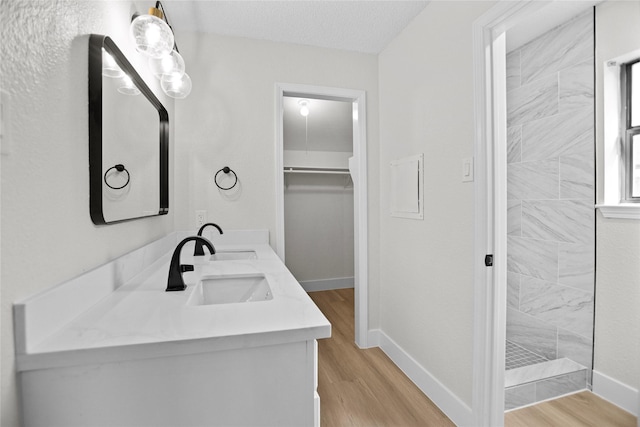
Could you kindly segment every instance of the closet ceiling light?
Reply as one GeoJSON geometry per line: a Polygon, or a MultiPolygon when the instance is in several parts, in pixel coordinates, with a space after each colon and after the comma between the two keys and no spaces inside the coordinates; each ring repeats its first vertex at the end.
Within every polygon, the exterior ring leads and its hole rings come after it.
{"type": "Polygon", "coordinates": [[[190,77],[185,72],[185,62],[178,50],[173,31],[169,23],[163,6],[160,1],[156,1],[155,7],[149,8],[149,15],[134,15],[130,27],[130,34],[137,51],[144,55],[149,57],[149,66],[154,75],[161,80],[161,86],[166,95],[179,99],[185,98],[191,91],[192,85],[190,77]]]}
{"type": "Polygon", "coordinates": [[[300,114],[304,117],[307,117],[309,114],[309,110],[308,106],[309,102],[310,101],[302,99],[304,100],[301,100],[297,103],[301,106],[300,110],[300,114]]]}

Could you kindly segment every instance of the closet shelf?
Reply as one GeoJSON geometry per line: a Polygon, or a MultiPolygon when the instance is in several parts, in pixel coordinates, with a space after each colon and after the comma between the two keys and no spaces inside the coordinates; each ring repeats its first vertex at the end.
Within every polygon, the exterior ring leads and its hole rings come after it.
{"type": "Polygon", "coordinates": [[[294,167],[284,167],[284,173],[294,173],[317,174],[327,174],[346,175],[350,174],[349,170],[345,168],[316,168],[294,167]]]}
{"type": "MultiPolygon", "coordinates": [[[[353,188],[353,182],[349,170],[346,168],[325,168],[317,167],[319,168],[305,167],[292,167],[284,167],[283,169],[285,176],[289,174],[307,174],[322,175],[320,174],[329,175],[339,175],[344,176],[344,183],[343,188],[353,188]]],[[[288,188],[289,186],[289,180],[285,178],[285,187],[288,188]]]]}

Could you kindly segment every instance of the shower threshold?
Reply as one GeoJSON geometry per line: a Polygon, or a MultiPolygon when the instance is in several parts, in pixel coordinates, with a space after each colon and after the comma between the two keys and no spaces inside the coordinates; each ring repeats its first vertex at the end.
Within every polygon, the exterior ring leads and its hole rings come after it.
{"type": "Polygon", "coordinates": [[[554,360],[550,360],[527,349],[511,341],[506,340],[505,377],[505,387],[511,387],[547,379],[587,369],[586,367],[568,358],[561,358],[554,360]]]}
{"type": "Polygon", "coordinates": [[[562,359],[548,360],[537,364],[513,369],[505,372],[505,387],[511,387],[555,377],[587,369],[586,367],[568,358],[560,358],[562,359]]]}

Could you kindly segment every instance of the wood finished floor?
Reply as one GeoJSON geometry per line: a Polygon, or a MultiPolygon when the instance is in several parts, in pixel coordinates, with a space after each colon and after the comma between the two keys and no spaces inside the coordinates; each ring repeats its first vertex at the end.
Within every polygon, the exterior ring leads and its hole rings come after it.
{"type": "MultiPolygon", "coordinates": [[[[437,427],[454,425],[379,348],[359,349],[354,343],[354,299],[353,288],[309,293],[312,299],[332,324],[332,338],[318,340],[319,351],[318,372],[318,390],[321,400],[321,427],[363,426],[408,427],[419,426],[437,427]]],[[[589,392],[584,392],[510,412],[505,415],[505,427],[538,427],[547,426],[578,427],[635,427],[637,418],[589,392]]]]}
{"type": "Polygon", "coordinates": [[[321,426],[325,427],[364,426],[455,426],[379,348],[359,349],[354,342],[354,297],[353,288],[329,291],[313,292],[309,294],[316,304],[332,324],[332,338],[318,340],[318,391],[321,403],[321,426]]]}
{"type": "Polygon", "coordinates": [[[505,414],[505,427],[571,426],[582,427],[637,427],[637,421],[636,417],[588,391],[584,391],[565,397],[509,412],[505,414]]]}

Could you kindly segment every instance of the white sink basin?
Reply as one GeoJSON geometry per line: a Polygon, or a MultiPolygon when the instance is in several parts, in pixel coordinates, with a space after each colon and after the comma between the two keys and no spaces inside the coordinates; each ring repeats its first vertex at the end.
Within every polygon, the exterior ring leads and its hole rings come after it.
{"type": "Polygon", "coordinates": [[[222,250],[217,252],[213,255],[211,255],[210,260],[213,261],[236,260],[246,260],[257,259],[257,255],[255,251],[251,250],[222,250]]]}
{"type": "Polygon", "coordinates": [[[251,275],[223,276],[214,276],[204,277],[196,286],[187,303],[189,305],[205,305],[256,302],[271,300],[273,297],[269,284],[265,276],[261,274],[255,274],[251,275]]]}

